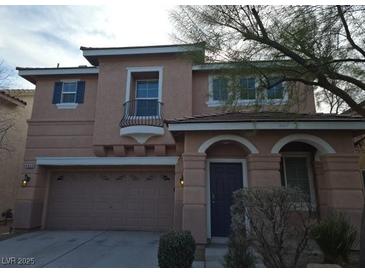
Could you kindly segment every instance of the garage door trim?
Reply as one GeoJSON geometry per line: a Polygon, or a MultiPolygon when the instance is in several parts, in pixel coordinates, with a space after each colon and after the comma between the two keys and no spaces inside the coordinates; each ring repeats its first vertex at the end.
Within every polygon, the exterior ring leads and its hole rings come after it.
{"type": "Polygon", "coordinates": [[[40,166],[98,166],[103,165],[114,166],[137,165],[176,165],[178,157],[174,156],[164,156],[160,157],[36,157],[36,164],[40,166]]]}

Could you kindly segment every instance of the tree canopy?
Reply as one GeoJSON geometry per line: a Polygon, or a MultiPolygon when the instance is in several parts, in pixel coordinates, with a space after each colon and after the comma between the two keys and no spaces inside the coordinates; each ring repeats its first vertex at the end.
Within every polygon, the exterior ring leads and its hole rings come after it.
{"type": "Polygon", "coordinates": [[[360,103],[365,97],[365,6],[180,6],[170,13],[177,32],[175,37],[182,42],[206,42],[207,59],[212,62],[223,61],[251,64],[254,70],[260,70],[252,60],[265,60],[280,61],[280,67],[275,70],[280,73],[280,81],[289,82],[299,82],[325,90],[344,101],[351,109],[361,115],[365,117],[365,108],[360,103]]]}

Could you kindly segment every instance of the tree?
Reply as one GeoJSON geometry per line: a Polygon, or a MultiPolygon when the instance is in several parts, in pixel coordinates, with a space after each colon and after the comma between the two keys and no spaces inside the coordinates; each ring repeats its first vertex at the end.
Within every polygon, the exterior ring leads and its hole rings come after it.
{"type": "MultiPolygon", "coordinates": [[[[341,98],[336,95],[325,89],[320,89],[315,92],[316,104],[318,108],[325,109],[330,113],[335,114],[340,114],[349,109],[349,108],[345,101],[341,98]]],[[[346,91],[354,98],[358,101],[362,99],[358,98],[357,99],[357,94],[349,90],[350,91],[346,91]]]]}
{"type": "MultiPolygon", "coordinates": [[[[209,61],[227,61],[249,65],[257,73],[263,72],[256,63],[247,61],[258,60],[272,60],[277,64],[276,71],[281,73],[281,81],[290,82],[300,82],[310,86],[321,88],[343,100],[353,111],[365,117],[365,110],[364,105],[360,103],[364,98],[365,86],[365,6],[180,6],[171,13],[171,17],[175,25],[177,32],[176,38],[184,42],[198,42],[205,41],[209,61]]],[[[364,206],[362,233],[362,247],[363,261],[365,265],[365,208],[364,206]]]]}
{"type": "Polygon", "coordinates": [[[271,60],[277,64],[276,70],[280,75],[280,82],[300,82],[306,85],[322,88],[340,98],[354,111],[365,117],[365,108],[358,103],[357,98],[364,98],[365,94],[365,33],[365,7],[361,6],[181,6],[171,12],[171,17],[177,30],[177,39],[186,42],[196,42],[205,41],[209,61],[227,61],[249,65],[258,72],[263,71],[253,60],[271,60]]]}
{"type": "MultiPolygon", "coordinates": [[[[13,123],[11,117],[9,117],[5,114],[0,112],[0,154],[5,151],[9,151],[10,148],[7,144],[7,134],[12,127],[13,127],[13,123]]],[[[0,90],[3,89],[7,89],[9,86],[11,82],[11,75],[10,71],[6,67],[3,61],[0,61],[0,90]]]]}

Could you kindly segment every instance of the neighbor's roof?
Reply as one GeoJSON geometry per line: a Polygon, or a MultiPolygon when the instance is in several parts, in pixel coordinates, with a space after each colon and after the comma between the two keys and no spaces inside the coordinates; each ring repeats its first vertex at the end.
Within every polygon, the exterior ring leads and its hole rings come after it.
{"type": "Polygon", "coordinates": [[[350,115],[337,115],[321,113],[300,113],[278,112],[241,112],[227,112],[214,114],[200,115],[166,121],[170,131],[193,131],[216,130],[248,130],[252,129],[263,130],[267,129],[274,130],[287,130],[294,129],[319,130],[323,129],[330,130],[365,130],[365,117],[354,117],[350,115]]]}
{"type": "Polygon", "coordinates": [[[99,65],[98,57],[105,56],[116,56],[135,55],[158,54],[167,54],[182,53],[198,51],[204,52],[205,43],[196,43],[192,44],[180,44],[164,45],[144,46],[122,47],[87,47],[81,46],[80,48],[83,52],[84,57],[93,65],[99,65]]]}
{"type": "Polygon", "coordinates": [[[31,89],[6,89],[4,90],[0,90],[0,98],[1,98],[7,101],[16,105],[22,106],[26,106],[28,104],[23,100],[22,100],[15,95],[13,94],[20,93],[31,93],[35,91],[31,89]]]}
{"type": "Polygon", "coordinates": [[[98,74],[99,72],[99,68],[97,67],[80,66],[76,67],[51,67],[47,68],[33,67],[16,67],[16,68],[19,72],[19,76],[20,76],[33,83],[33,84],[36,82],[35,77],[43,76],[58,75],[66,76],[71,75],[87,75],[98,74]]]}

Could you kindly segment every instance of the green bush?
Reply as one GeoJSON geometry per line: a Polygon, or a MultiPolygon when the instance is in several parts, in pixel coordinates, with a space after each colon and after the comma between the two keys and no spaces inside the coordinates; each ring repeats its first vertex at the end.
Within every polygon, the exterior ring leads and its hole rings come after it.
{"type": "Polygon", "coordinates": [[[348,262],[350,252],[353,245],[355,241],[357,232],[353,226],[347,222],[343,214],[339,213],[334,213],[324,219],[312,229],[311,234],[313,238],[317,243],[322,251],[324,255],[324,263],[330,263],[342,264],[348,262]]]}
{"type": "Polygon", "coordinates": [[[159,267],[164,267],[162,268],[170,267],[170,268],[174,267],[191,268],[194,258],[196,246],[195,241],[190,232],[191,231],[185,231],[181,232],[171,231],[161,236],[159,243],[158,258],[159,267]]]}
{"type": "Polygon", "coordinates": [[[231,233],[228,244],[228,251],[224,258],[224,267],[231,268],[246,268],[255,267],[255,258],[249,250],[249,245],[246,238],[244,233],[231,233]]]}

